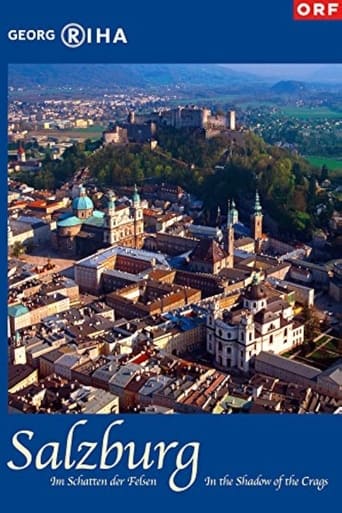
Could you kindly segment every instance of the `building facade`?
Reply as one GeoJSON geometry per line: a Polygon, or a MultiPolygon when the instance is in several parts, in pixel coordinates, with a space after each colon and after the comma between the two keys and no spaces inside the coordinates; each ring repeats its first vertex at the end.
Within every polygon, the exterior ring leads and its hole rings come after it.
{"type": "Polygon", "coordinates": [[[75,256],[86,256],[102,248],[114,245],[128,246],[134,248],[142,248],[144,236],[143,210],[136,186],[130,204],[122,204],[117,206],[113,195],[110,196],[104,212],[95,210],[93,202],[88,196],[84,187],[80,187],[78,196],[73,199],[72,206],[72,211],[62,215],[57,222],[57,228],[53,235],[53,243],[59,251],[75,256]]]}
{"type": "Polygon", "coordinates": [[[217,304],[213,306],[207,318],[207,350],[213,357],[216,364],[226,369],[236,369],[243,372],[248,372],[252,366],[256,355],[262,351],[266,351],[278,354],[284,352],[304,342],[304,325],[295,322],[293,307],[280,298],[268,297],[266,286],[259,283],[256,276],[241,297],[241,303],[237,308],[222,312],[218,309],[217,304]]]}

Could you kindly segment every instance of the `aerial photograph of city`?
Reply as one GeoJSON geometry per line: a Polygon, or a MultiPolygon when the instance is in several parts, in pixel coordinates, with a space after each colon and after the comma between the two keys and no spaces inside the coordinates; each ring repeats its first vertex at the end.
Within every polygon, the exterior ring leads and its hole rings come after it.
{"type": "Polygon", "coordinates": [[[342,413],[342,64],[10,64],[8,72],[8,413],[47,414],[182,414],[335,414],[342,413]]]}

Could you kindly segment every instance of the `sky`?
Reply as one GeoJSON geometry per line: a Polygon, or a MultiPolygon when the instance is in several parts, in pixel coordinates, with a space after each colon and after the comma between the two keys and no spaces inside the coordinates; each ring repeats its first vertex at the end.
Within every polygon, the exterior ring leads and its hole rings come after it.
{"type": "Polygon", "coordinates": [[[337,80],[342,82],[342,64],[223,64],[233,70],[246,72],[265,77],[277,77],[280,79],[313,80],[317,81],[322,78],[328,81],[337,80]]]}

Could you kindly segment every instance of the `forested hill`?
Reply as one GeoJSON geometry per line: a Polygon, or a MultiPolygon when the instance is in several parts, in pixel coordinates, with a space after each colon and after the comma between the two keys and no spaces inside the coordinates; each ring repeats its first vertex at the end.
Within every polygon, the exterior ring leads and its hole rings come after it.
{"type": "MultiPolygon", "coordinates": [[[[65,151],[63,160],[59,162],[47,160],[43,163],[43,170],[39,173],[23,176],[22,179],[38,188],[56,188],[69,179],[78,168],[88,166],[92,177],[101,187],[113,187],[122,185],[141,184],[147,180],[162,181],[179,184],[203,199],[208,209],[214,209],[219,204],[224,213],[228,197],[240,198],[253,197],[257,186],[259,190],[264,208],[277,222],[281,231],[302,240],[309,240],[315,227],[325,221],[314,216],[316,203],[327,200],[323,196],[318,197],[316,187],[317,174],[304,159],[283,149],[268,145],[260,138],[250,133],[245,134],[243,143],[232,143],[230,138],[222,136],[206,140],[198,134],[175,129],[163,128],[159,133],[159,150],[151,151],[149,147],[135,144],[120,146],[109,145],[94,152],[94,144],[87,140],[84,144],[77,144],[65,151]],[[215,170],[217,162],[223,167],[215,170]]],[[[328,209],[334,208],[327,199],[328,209]]]]}
{"type": "Polygon", "coordinates": [[[170,87],[181,84],[196,86],[200,85],[214,87],[225,85],[240,84],[251,82],[260,82],[259,78],[251,74],[235,71],[223,66],[212,64],[195,65],[191,64],[137,64],[133,65],[127,64],[41,64],[37,65],[25,64],[10,64],[8,74],[10,87],[19,88],[53,88],[68,87],[99,90],[118,87],[136,87],[141,88],[165,86],[170,87]]]}

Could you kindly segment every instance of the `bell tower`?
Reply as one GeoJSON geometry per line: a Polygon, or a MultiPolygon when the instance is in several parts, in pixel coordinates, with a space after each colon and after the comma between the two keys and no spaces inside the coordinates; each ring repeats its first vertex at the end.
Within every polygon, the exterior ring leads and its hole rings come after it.
{"type": "Polygon", "coordinates": [[[259,249],[261,238],[262,240],[263,221],[263,217],[258,190],[256,192],[254,210],[251,216],[251,229],[252,237],[255,241],[257,250],[259,249]]]}
{"type": "Polygon", "coordinates": [[[115,202],[115,198],[113,193],[110,194],[105,211],[104,226],[104,243],[112,245],[116,242],[116,238],[115,234],[116,230],[115,202]]]}
{"type": "Polygon", "coordinates": [[[25,149],[23,147],[21,142],[20,142],[18,147],[17,154],[17,160],[22,163],[26,162],[26,156],[25,149]]]}
{"type": "Polygon", "coordinates": [[[231,208],[231,206],[230,201],[228,201],[227,220],[226,251],[227,249],[227,262],[226,264],[228,268],[233,268],[234,264],[234,229],[232,221],[231,208]]]}
{"type": "Polygon", "coordinates": [[[20,335],[18,331],[15,332],[14,342],[11,349],[12,353],[12,361],[13,365],[22,365],[26,364],[27,361],[26,356],[26,350],[25,346],[22,342],[20,335]]]}
{"type": "Polygon", "coordinates": [[[221,216],[221,209],[219,205],[218,204],[217,211],[216,219],[215,223],[217,228],[220,228],[221,226],[222,219],[221,216]]]}
{"type": "Polygon", "coordinates": [[[140,249],[143,245],[144,222],[143,217],[143,210],[141,206],[141,201],[136,184],[134,186],[134,192],[132,198],[132,212],[134,220],[134,247],[140,249]]]}

